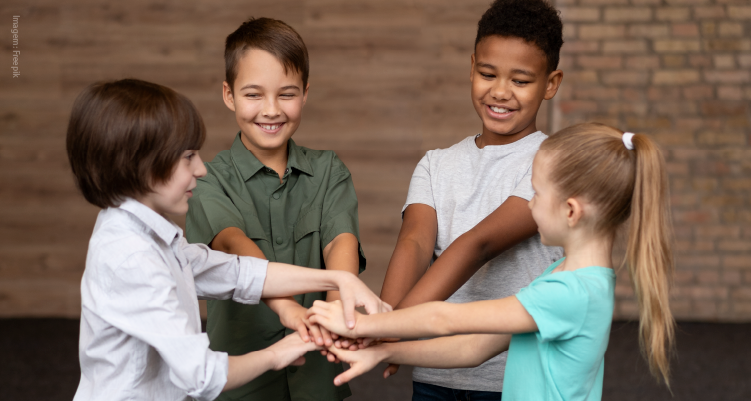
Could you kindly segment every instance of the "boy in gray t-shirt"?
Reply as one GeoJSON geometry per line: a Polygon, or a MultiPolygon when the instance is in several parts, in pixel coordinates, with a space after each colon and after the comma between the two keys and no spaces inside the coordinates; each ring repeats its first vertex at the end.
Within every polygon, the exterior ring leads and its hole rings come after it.
{"type": "MultiPolygon", "coordinates": [[[[527,203],[532,198],[531,169],[534,154],[546,136],[536,128],[535,121],[542,100],[553,98],[564,75],[557,67],[562,39],[562,24],[556,10],[544,0],[496,0],[479,21],[470,77],[472,102],[483,124],[482,133],[467,138],[449,148],[429,151],[418,165],[413,175],[403,213],[403,223],[381,294],[382,299],[398,309],[430,301],[468,302],[510,296],[529,283],[562,254],[560,249],[543,246],[527,203]]],[[[414,371],[413,400],[501,399],[505,352],[475,368],[446,370],[418,368],[414,371]]],[[[396,371],[396,366],[389,366],[389,375],[396,371]]]]}

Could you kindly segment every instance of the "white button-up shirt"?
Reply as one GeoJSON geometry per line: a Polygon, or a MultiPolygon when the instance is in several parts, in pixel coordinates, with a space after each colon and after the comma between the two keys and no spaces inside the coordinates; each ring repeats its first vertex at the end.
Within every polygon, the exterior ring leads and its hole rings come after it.
{"type": "Polygon", "coordinates": [[[82,375],[74,400],[184,400],[188,399],[211,400],[217,397],[226,383],[228,366],[227,353],[210,351],[208,336],[202,332],[197,298],[230,299],[240,303],[253,304],[260,302],[268,261],[213,251],[204,245],[187,243],[180,228],[146,206],[129,198],[119,207],[102,210],[98,216],[90,242],[81,288],[82,306],[79,352],[82,375]]]}

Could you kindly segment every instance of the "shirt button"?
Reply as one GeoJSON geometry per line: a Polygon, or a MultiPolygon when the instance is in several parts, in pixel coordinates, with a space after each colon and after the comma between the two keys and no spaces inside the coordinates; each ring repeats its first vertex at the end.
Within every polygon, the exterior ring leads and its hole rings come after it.
{"type": "Polygon", "coordinates": [[[272,195],[274,199],[278,200],[280,198],[280,194],[279,193],[275,193],[272,195]]]}
{"type": "Polygon", "coordinates": [[[283,238],[280,236],[276,238],[276,243],[278,244],[282,244],[283,242],[283,238]]]}

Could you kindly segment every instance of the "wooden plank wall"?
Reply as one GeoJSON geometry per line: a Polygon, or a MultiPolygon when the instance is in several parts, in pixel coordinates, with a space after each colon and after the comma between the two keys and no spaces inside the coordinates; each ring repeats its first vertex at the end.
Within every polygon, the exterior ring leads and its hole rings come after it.
{"type": "Polygon", "coordinates": [[[221,102],[224,38],[249,16],[281,18],[298,30],[308,45],[311,58],[310,93],[301,127],[294,139],[304,146],[335,150],[352,171],[360,203],[360,216],[363,244],[368,260],[368,269],[361,277],[378,292],[400,227],[400,214],[413,168],[427,149],[448,146],[481,129],[469,98],[469,64],[477,21],[488,5],[488,0],[455,1],[445,0],[295,0],[167,1],[133,0],[125,2],[94,1],[6,0],[0,7],[1,48],[0,105],[0,316],[80,316],[79,286],[88,241],[98,209],[86,203],[75,189],[64,151],[64,137],[72,101],[84,86],[98,80],[135,77],[169,86],[191,98],[204,116],[209,135],[201,156],[210,161],[218,151],[229,146],[237,129],[234,117],[221,102]],[[9,69],[13,47],[9,32],[14,14],[19,16],[20,78],[13,79],[9,69]]]}

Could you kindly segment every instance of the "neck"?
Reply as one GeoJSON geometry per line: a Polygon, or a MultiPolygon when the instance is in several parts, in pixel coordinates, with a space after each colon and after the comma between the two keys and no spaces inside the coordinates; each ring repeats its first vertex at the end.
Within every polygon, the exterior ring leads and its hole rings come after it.
{"type": "Polygon", "coordinates": [[[586,235],[574,236],[564,247],[566,258],[559,268],[561,270],[572,271],[581,268],[592,266],[596,266],[612,268],[612,263],[613,235],[603,234],[586,235]]]}
{"type": "Polygon", "coordinates": [[[489,130],[484,126],[482,133],[479,137],[474,140],[478,148],[482,149],[486,146],[505,145],[513,143],[537,131],[535,122],[518,132],[502,134],[496,133],[489,130]]]}
{"type": "Polygon", "coordinates": [[[280,180],[283,176],[288,162],[288,148],[289,140],[281,147],[273,149],[260,149],[247,142],[244,137],[240,138],[246,149],[247,149],[265,166],[270,168],[279,174],[280,180]]]}

